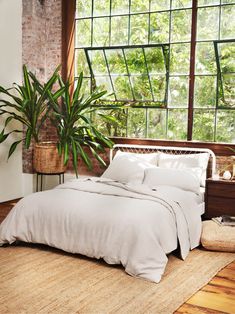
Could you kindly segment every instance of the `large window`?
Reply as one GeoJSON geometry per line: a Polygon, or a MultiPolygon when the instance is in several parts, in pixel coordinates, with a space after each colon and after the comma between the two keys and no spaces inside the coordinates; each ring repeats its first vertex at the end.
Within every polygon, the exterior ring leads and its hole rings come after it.
{"type": "Polygon", "coordinates": [[[85,77],[84,93],[88,93],[91,89],[98,88],[108,90],[107,94],[99,105],[101,110],[107,111],[118,118],[120,125],[111,125],[109,121],[100,121],[98,115],[93,117],[100,129],[108,135],[116,136],[139,137],[165,139],[214,141],[223,142],[235,142],[235,1],[227,0],[111,0],[77,0],[76,7],[75,73],[76,77],[82,70],[85,77]],[[124,109],[118,110],[113,109],[114,104],[125,104],[124,109]]]}

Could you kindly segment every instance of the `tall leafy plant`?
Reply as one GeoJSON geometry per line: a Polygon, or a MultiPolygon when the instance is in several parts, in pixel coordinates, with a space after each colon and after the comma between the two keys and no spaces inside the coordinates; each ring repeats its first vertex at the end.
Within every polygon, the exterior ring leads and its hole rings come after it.
{"type": "MultiPolygon", "coordinates": [[[[28,149],[33,138],[37,143],[39,140],[39,134],[44,122],[48,116],[50,108],[48,105],[48,94],[52,89],[54,84],[58,79],[59,66],[55,71],[50,78],[45,84],[41,84],[32,73],[28,71],[25,64],[23,67],[23,84],[21,85],[15,84],[11,89],[6,89],[0,85],[0,93],[4,95],[4,99],[0,99],[0,115],[4,115],[8,117],[5,120],[4,126],[0,134],[0,143],[4,142],[11,133],[22,133],[22,138],[14,142],[10,147],[8,155],[8,159],[12,155],[19,143],[23,141],[28,149]],[[22,129],[15,129],[7,133],[6,131],[7,125],[13,120],[19,121],[25,128],[25,135],[24,137],[22,129]]],[[[60,93],[62,93],[64,89],[60,89],[60,93]]],[[[54,97],[58,97],[57,93],[54,97]]]]}
{"type": "Polygon", "coordinates": [[[78,156],[80,155],[82,159],[90,170],[92,167],[92,163],[88,153],[86,147],[99,162],[103,165],[106,165],[99,152],[103,152],[105,147],[111,148],[113,146],[113,142],[107,137],[103,135],[91,121],[90,116],[93,112],[97,111],[97,113],[102,119],[107,120],[113,123],[119,123],[111,116],[99,113],[95,104],[107,91],[100,91],[96,90],[86,97],[82,95],[81,91],[83,80],[83,73],[81,73],[78,78],[76,87],[72,93],[71,92],[70,84],[68,81],[64,83],[62,79],[59,80],[60,88],[54,93],[48,90],[48,95],[50,102],[51,111],[50,118],[57,131],[58,139],[58,148],[59,154],[64,154],[64,163],[67,164],[69,159],[69,155],[72,154],[73,166],[77,176],[77,164],[78,156]],[[57,96],[58,94],[62,96],[59,99],[57,96]]]}

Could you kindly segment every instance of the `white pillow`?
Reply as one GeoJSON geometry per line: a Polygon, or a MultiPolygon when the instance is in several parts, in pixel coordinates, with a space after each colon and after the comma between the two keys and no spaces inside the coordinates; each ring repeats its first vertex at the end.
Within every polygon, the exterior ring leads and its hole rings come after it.
{"type": "Polygon", "coordinates": [[[118,150],[114,158],[116,158],[118,156],[125,156],[127,158],[133,157],[140,158],[142,160],[152,164],[156,166],[157,166],[158,160],[158,153],[137,153],[127,152],[123,152],[119,150],[118,150]]]}
{"type": "Polygon", "coordinates": [[[200,182],[197,176],[189,169],[170,169],[166,168],[154,167],[155,168],[151,168],[145,169],[145,175],[144,179],[143,184],[145,184],[151,188],[153,188],[159,185],[163,185],[174,186],[180,188],[184,190],[191,191],[197,193],[199,192],[200,188],[200,182]]]}
{"type": "Polygon", "coordinates": [[[162,153],[160,152],[158,156],[158,166],[164,168],[186,169],[192,168],[196,168],[197,170],[199,167],[201,171],[199,171],[194,169],[195,173],[196,174],[197,174],[200,181],[201,186],[205,187],[205,182],[207,174],[207,167],[209,159],[209,153],[188,154],[186,155],[177,155],[162,153]]]}
{"type": "Polygon", "coordinates": [[[142,183],[144,178],[144,171],[146,168],[153,167],[153,164],[149,163],[138,157],[130,155],[116,154],[115,157],[106,170],[103,174],[102,177],[111,179],[124,183],[132,182],[137,183],[142,183]]]}

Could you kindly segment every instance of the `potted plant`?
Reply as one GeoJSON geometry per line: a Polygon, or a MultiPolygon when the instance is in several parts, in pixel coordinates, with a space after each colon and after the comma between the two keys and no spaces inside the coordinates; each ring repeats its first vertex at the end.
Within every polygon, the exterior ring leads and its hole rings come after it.
{"type": "Polygon", "coordinates": [[[92,163],[86,148],[90,151],[93,156],[103,165],[106,165],[104,161],[98,153],[103,152],[105,147],[110,148],[113,146],[113,142],[107,137],[103,135],[91,121],[90,116],[93,112],[97,111],[97,114],[103,119],[112,123],[118,123],[114,117],[100,113],[95,103],[98,100],[107,92],[105,91],[100,91],[96,90],[86,97],[80,93],[83,81],[83,73],[80,73],[76,87],[72,93],[70,91],[70,85],[69,81],[64,83],[60,76],[59,83],[60,87],[55,94],[48,90],[49,104],[51,111],[50,119],[57,131],[58,143],[57,145],[60,156],[63,153],[65,166],[68,162],[70,154],[72,155],[73,166],[76,174],[78,176],[77,167],[78,154],[90,170],[92,167],[92,163]],[[55,97],[57,93],[61,94],[61,98],[55,97]],[[60,92],[62,89],[63,93],[60,92]]]}
{"type": "Polygon", "coordinates": [[[6,129],[9,123],[13,120],[19,121],[25,127],[25,138],[24,136],[19,140],[13,143],[10,147],[8,155],[8,159],[13,154],[18,144],[23,141],[28,150],[33,139],[37,144],[39,141],[39,134],[42,127],[49,114],[48,97],[48,91],[51,91],[54,84],[58,79],[58,74],[59,66],[55,71],[48,81],[44,85],[40,84],[40,94],[38,91],[38,87],[34,80],[33,82],[30,77],[31,74],[25,65],[23,67],[23,85],[14,84],[14,88],[6,89],[0,85],[0,93],[7,97],[4,99],[0,99],[0,115],[6,115],[7,117],[5,121],[4,127],[0,134],[0,143],[6,140],[11,133],[23,133],[23,129],[16,129],[10,132],[6,133],[6,129]]]}
{"type": "MultiPolygon", "coordinates": [[[[70,154],[72,155],[73,165],[76,175],[78,174],[77,169],[77,161],[79,154],[87,166],[91,169],[92,163],[86,150],[84,147],[87,147],[95,158],[103,165],[105,164],[99,153],[104,151],[104,147],[111,148],[113,144],[111,140],[105,136],[101,134],[90,120],[89,115],[98,109],[94,103],[104,95],[107,91],[98,92],[97,90],[93,92],[86,98],[81,94],[81,89],[83,81],[83,74],[81,73],[78,79],[76,88],[71,94],[70,89],[70,84],[68,81],[64,83],[59,74],[59,66],[55,71],[46,84],[41,84],[33,73],[28,71],[24,64],[23,71],[24,80],[22,86],[16,84],[13,88],[14,92],[10,89],[6,89],[0,86],[0,92],[8,97],[0,100],[0,115],[7,115],[3,129],[0,133],[0,143],[6,140],[11,133],[17,132],[22,132],[22,138],[11,145],[8,154],[8,158],[12,155],[19,143],[23,141],[27,150],[34,139],[34,168],[36,172],[47,173],[60,173],[64,171],[69,159],[70,154]],[[56,131],[58,139],[56,143],[40,142],[40,132],[47,119],[50,119],[56,131]],[[25,129],[25,133],[20,129],[5,133],[7,125],[14,119],[20,121],[23,125],[25,129]],[[53,91],[56,81],[59,87],[53,91]]],[[[98,114],[104,119],[114,123],[118,123],[113,117],[99,113],[98,114]]]]}

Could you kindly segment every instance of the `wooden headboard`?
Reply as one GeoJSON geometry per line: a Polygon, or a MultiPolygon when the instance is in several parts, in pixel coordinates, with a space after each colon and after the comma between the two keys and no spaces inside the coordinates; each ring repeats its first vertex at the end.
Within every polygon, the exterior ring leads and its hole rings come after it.
{"type": "Polygon", "coordinates": [[[110,153],[110,161],[112,160],[118,150],[125,152],[142,153],[144,154],[156,152],[162,152],[170,154],[179,155],[191,154],[202,153],[209,153],[210,156],[207,171],[207,177],[212,177],[215,175],[216,167],[216,157],[213,151],[209,149],[203,148],[196,148],[178,147],[156,146],[139,145],[125,144],[115,144],[111,150],[110,153]]]}

